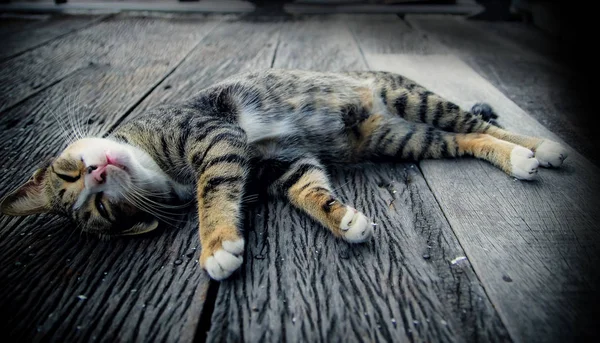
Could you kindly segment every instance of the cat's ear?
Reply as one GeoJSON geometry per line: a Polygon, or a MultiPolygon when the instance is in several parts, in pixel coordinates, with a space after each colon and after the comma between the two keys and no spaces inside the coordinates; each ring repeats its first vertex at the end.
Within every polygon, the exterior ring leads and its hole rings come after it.
{"type": "Polygon", "coordinates": [[[146,220],[142,221],[139,222],[135,224],[129,229],[122,232],[121,235],[125,236],[130,235],[136,235],[141,234],[155,230],[158,226],[159,222],[156,218],[152,217],[146,220]]]}
{"type": "Polygon", "coordinates": [[[0,201],[0,212],[8,215],[17,216],[22,216],[49,212],[52,208],[50,199],[45,189],[46,179],[46,168],[42,168],[37,170],[29,180],[18,188],[9,194],[0,201]]]}

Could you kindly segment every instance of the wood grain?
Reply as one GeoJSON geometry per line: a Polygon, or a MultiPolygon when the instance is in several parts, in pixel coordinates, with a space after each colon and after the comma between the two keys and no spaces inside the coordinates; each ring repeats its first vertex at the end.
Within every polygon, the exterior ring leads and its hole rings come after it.
{"type": "MultiPolygon", "coordinates": [[[[0,217],[0,249],[3,257],[0,263],[0,273],[3,283],[0,293],[0,307],[4,308],[0,328],[13,341],[151,341],[192,341],[207,291],[208,279],[196,262],[197,231],[188,216],[195,215],[193,207],[179,221],[175,220],[163,233],[127,239],[104,241],[83,235],[66,220],[44,216],[22,218],[0,217]]],[[[182,18],[152,19],[121,16],[109,20],[111,25],[98,26],[82,47],[89,47],[101,44],[103,39],[118,32],[120,36],[106,54],[96,57],[104,62],[74,72],[70,77],[30,98],[0,116],[0,127],[4,133],[0,139],[2,166],[0,188],[2,194],[27,179],[41,159],[57,153],[65,143],[62,129],[54,115],[70,129],[69,113],[90,135],[101,134],[139,103],[192,49],[219,20],[192,21],[182,18]]]]}
{"type": "MultiPolygon", "coordinates": [[[[195,26],[197,18],[190,18],[182,21],[182,25],[187,26],[187,31],[180,32],[178,37],[169,37],[163,33],[169,32],[169,24],[162,20],[154,20],[150,17],[142,21],[126,15],[122,15],[117,19],[104,21],[94,26],[63,37],[0,64],[0,111],[3,111],[63,79],[75,71],[86,67],[92,64],[111,64],[117,66],[130,63],[131,55],[123,54],[124,48],[130,48],[139,53],[135,59],[142,59],[146,54],[150,56],[167,44],[174,43],[171,39],[183,39],[205,34],[206,28],[195,26]],[[154,35],[155,39],[151,42],[146,42],[142,40],[146,35],[154,35]],[[99,36],[98,32],[104,33],[99,36]]],[[[167,55],[161,60],[153,61],[157,65],[172,66],[178,60],[167,55]]],[[[190,46],[183,46],[182,52],[189,51],[190,46]]]]}
{"type": "Polygon", "coordinates": [[[127,118],[123,118],[124,122],[131,120],[151,107],[163,103],[182,101],[190,97],[204,88],[209,86],[237,73],[270,68],[277,45],[281,24],[276,22],[261,22],[250,20],[241,21],[231,20],[217,27],[202,41],[201,45],[190,54],[174,73],[167,78],[141,103],[134,110],[127,118]]]}
{"type": "MultiPolygon", "coordinates": [[[[509,341],[509,337],[477,279],[468,261],[451,264],[452,259],[465,255],[415,164],[379,165],[364,164],[355,168],[331,170],[333,184],[342,199],[362,210],[378,224],[374,241],[363,245],[351,245],[334,238],[328,231],[281,199],[260,200],[248,213],[245,226],[247,238],[245,262],[240,273],[220,285],[207,341],[459,341],[509,341]]],[[[366,69],[351,33],[342,22],[318,17],[285,24],[274,65],[278,67],[297,67],[325,70],[366,69]],[[319,33],[315,39],[298,38],[312,36],[314,31],[319,33]],[[312,54],[321,58],[303,58],[312,54]],[[331,37],[328,42],[318,37],[331,37]]]]}
{"type": "MultiPolygon", "coordinates": [[[[6,60],[25,51],[32,49],[59,37],[66,35],[75,31],[92,25],[106,18],[108,15],[88,15],[74,16],[65,15],[61,16],[55,16],[42,20],[38,20],[34,23],[27,25],[22,24],[19,30],[9,30],[17,25],[13,22],[8,21],[5,30],[0,27],[0,34],[3,31],[9,31],[10,35],[4,36],[2,42],[2,47],[0,50],[0,61],[6,60]]],[[[4,21],[0,19],[0,26],[5,26],[4,21]]]]}
{"type": "MultiPolygon", "coordinates": [[[[426,179],[448,219],[512,337],[517,341],[528,342],[567,341],[595,337],[595,319],[599,311],[591,305],[598,297],[596,286],[600,280],[598,271],[600,236],[598,229],[597,195],[600,190],[599,169],[571,148],[570,156],[560,170],[542,170],[537,182],[516,182],[489,164],[471,158],[458,161],[425,161],[420,164],[426,179]]],[[[445,56],[372,55],[367,57],[370,67],[401,73],[466,108],[474,102],[484,100],[489,103],[499,112],[502,125],[515,132],[560,140],[457,58],[445,56]]]]}

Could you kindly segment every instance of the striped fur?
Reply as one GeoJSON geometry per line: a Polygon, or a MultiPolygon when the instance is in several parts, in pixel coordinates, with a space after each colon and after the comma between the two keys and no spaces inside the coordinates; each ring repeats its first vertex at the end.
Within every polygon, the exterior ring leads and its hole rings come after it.
{"type": "Polygon", "coordinates": [[[252,167],[259,169],[258,174],[266,176],[270,193],[284,194],[292,204],[304,211],[337,236],[352,242],[364,242],[372,236],[372,224],[362,213],[340,201],[330,186],[325,169],[328,164],[384,160],[393,161],[472,156],[488,161],[510,175],[527,180],[534,178],[538,165],[559,167],[568,153],[559,144],[543,139],[519,135],[502,129],[496,122],[497,116],[488,105],[478,104],[470,111],[464,110],[408,79],[391,73],[378,72],[325,73],[285,70],[268,70],[235,76],[203,90],[183,103],[159,106],[120,127],[103,141],[80,141],[69,147],[48,167],[38,170],[32,180],[5,198],[1,207],[4,213],[20,215],[50,211],[69,215],[85,230],[104,234],[137,233],[153,229],[157,226],[142,215],[151,214],[162,218],[152,205],[165,200],[159,197],[143,205],[126,196],[119,198],[111,187],[120,187],[128,182],[130,188],[169,194],[167,198],[185,200],[196,194],[202,247],[200,263],[214,279],[225,279],[241,265],[244,241],[240,226],[242,202],[252,167]],[[122,157],[114,171],[106,175],[96,169],[110,164],[109,156],[94,160],[89,150],[116,150],[122,157]],[[126,181],[107,187],[114,173],[126,181]],[[124,218],[137,218],[117,230],[114,223],[123,222],[124,218]]]}

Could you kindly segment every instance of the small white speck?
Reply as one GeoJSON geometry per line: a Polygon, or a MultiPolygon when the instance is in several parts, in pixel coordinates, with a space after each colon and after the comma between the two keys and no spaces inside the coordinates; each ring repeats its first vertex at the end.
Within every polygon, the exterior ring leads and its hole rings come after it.
{"type": "Polygon", "coordinates": [[[373,222],[370,224],[373,226],[377,226],[377,224],[373,222]]]}
{"type": "Polygon", "coordinates": [[[295,323],[296,319],[295,317],[292,317],[292,322],[295,323]]]}
{"type": "Polygon", "coordinates": [[[441,320],[440,323],[443,325],[447,325],[447,322],[445,320],[441,320]]]}
{"type": "Polygon", "coordinates": [[[391,321],[393,324],[396,324],[396,322],[395,318],[392,318],[391,321]]]}
{"type": "Polygon", "coordinates": [[[79,295],[77,298],[81,300],[85,300],[88,298],[84,295],[79,295]]]}
{"type": "Polygon", "coordinates": [[[460,261],[468,259],[464,256],[460,256],[450,261],[453,265],[459,262],[460,261]]]}

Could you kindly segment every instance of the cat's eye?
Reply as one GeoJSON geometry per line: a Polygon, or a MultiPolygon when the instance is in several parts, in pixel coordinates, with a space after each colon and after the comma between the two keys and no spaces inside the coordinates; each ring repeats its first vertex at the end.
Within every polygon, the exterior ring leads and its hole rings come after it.
{"type": "Polygon", "coordinates": [[[95,206],[98,211],[102,217],[106,218],[106,219],[110,220],[107,209],[102,201],[102,192],[99,193],[98,192],[95,198],[95,206]]]}
{"type": "Polygon", "coordinates": [[[63,174],[57,173],[55,172],[58,177],[67,182],[72,183],[73,183],[79,180],[80,178],[80,174],[76,176],[75,177],[63,174]]]}
{"type": "Polygon", "coordinates": [[[55,170],[54,171],[54,166],[52,166],[52,171],[61,179],[67,182],[73,183],[79,180],[81,175],[81,173],[80,172],[77,176],[73,176],[60,173],[55,170]]]}

